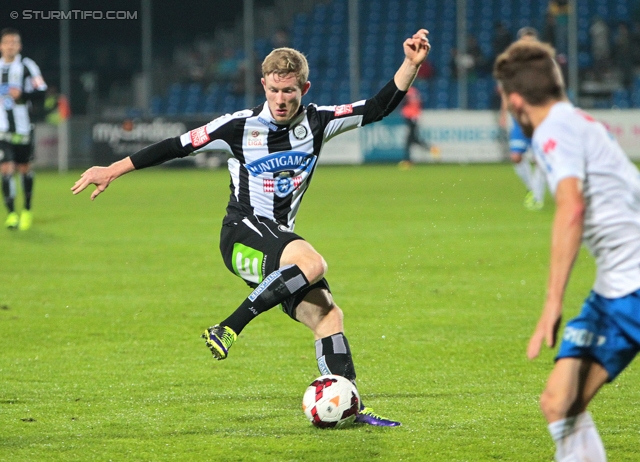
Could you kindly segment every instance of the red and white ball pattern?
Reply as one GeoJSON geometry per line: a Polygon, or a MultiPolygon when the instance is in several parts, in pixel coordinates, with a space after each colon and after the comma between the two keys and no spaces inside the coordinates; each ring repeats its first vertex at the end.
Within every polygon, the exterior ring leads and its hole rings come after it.
{"type": "Polygon", "coordinates": [[[353,423],[360,407],[360,398],[357,390],[351,381],[341,376],[333,375],[324,375],[314,380],[307,389],[303,397],[302,407],[306,416],[314,426],[321,428],[339,428],[353,423]]]}

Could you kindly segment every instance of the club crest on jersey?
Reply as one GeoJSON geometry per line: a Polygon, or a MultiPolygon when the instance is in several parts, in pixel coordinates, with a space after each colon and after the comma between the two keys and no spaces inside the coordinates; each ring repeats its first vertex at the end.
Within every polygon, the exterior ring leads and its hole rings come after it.
{"type": "Polygon", "coordinates": [[[247,145],[250,147],[260,147],[265,145],[264,134],[259,130],[251,130],[247,136],[247,145]]]}
{"type": "Polygon", "coordinates": [[[1,97],[0,98],[2,98],[2,104],[5,110],[11,110],[15,107],[15,102],[13,98],[9,96],[5,96],[7,97],[1,97]]]}
{"type": "Polygon", "coordinates": [[[351,104],[345,104],[347,105],[343,105],[337,106],[335,108],[334,115],[337,117],[345,115],[352,114],[353,112],[353,105],[351,104]]]}
{"type": "Polygon", "coordinates": [[[294,128],[293,133],[296,139],[301,140],[303,140],[307,135],[307,130],[305,126],[301,125],[298,125],[294,128]]]}
{"type": "Polygon", "coordinates": [[[280,177],[272,179],[264,179],[263,182],[264,191],[269,193],[273,193],[279,197],[285,197],[298,188],[302,181],[302,177],[297,176],[295,177],[280,177]]]}
{"type": "Polygon", "coordinates": [[[252,176],[258,176],[265,173],[278,173],[288,171],[292,171],[298,174],[302,172],[310,172],[314,166],[317,158],[312,154],[298,151],[285,151],[268,155],[260,158],[252,162],[245,164],[245,167],[252,176]]]}
{"type": "Polygon", "coordinates": [[[211,140],[206,130],[206,126],[202,126],[189,132],[192,145],[195,149],[206,144],[211,140]]]}

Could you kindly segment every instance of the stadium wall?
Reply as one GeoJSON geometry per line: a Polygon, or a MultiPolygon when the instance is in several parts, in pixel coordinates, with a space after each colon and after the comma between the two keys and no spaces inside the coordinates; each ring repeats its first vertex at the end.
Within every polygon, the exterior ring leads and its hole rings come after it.
{"type": "MultiPolygon", "coordinates": [[[[412,146],[411,156],[415,162],[475,163],[500,162],[508,160],[507,134],[498,126],[497,111],[438,110],[434,111],[423,111],[419,126],[423,138],[440,149],[440,158],[433,158],[429,151],[419,146],[412,146]]],[[[134,121],[92,120],[85,118],[75,118],[70,121],[71,151],[69,161],[69,168],[85,168],[91,165],[105,165],[129,155],[143,147],[170,136],[174,136],[207,123],[207,119],[186,121],[163,119],[138,120],[134,121]]],[[[399,115],[393,114],[380,122],[348,132],[330,140],[327,144],[320,159],[322,164],[354,164],[384,162],[397,162],[403,158],[404,146],[408,129],[399,115]]],[[[606,125],[632,160],[640,161],[640,110],[593,110],[591,114],[606,125]]],[[[57,127],[38,123],[35,134],[35,165],[40,168],[58,168],[57,138],[57,127]]],[[[220,164],[219,157],[208,162],[201,157],[189,163],[206,166],[216,166],[220,164]]]]}
{"type": "MultiPolygon", "coordinates": [[[[440,158],[433,158],[428,150],[418,146],[411,146],[411,158],[417,162],[477,163],[490,162],[500,162],[508,159],[507,132],[498,126],[498,113],[494,111],[474,111],[453,110],[449,111],[423,111],[419,125],[421,138],[440,148],[440,158]]],[[[348,156],[354,163],[365,162],[397,162],[403,158],[404,145],[408,129],[399,116],[391,116],[378,123],[367,126],[356,132],[359,136],[347,140],[343,135],[330,141],[321,161],[328,163],[333,162],[338,153],[350,151],[361,154],[348,156]]],[[[594,110],[589,113],[606,125],[630,158],[640,162],[640,110],[594,110]]]]}

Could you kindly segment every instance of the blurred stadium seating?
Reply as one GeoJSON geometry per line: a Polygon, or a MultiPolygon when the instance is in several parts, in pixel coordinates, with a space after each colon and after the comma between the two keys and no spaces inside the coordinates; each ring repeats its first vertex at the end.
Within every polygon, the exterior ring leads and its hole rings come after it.
{"type": "MultiPolygon", "coordinates": [[[[451,52],[456,43],[456,1],[436,0],[425,2],[418,0],[368,0],[360,2],[360,32],[361,98],[370,96],[393,76],[402,58],[401,42],[420,27],[428,27],[433,46],[429,59],[435,70],[435,75],[428,80],[417,80],[416,85],[422,95],[426,109],[445,109],[457,107],[457,81],[452,77],[451,52]]],[[[316,5],[310,12],[297,14],[291,26],[291,45],[305,54],[309,61],[312,85],[307,101],[338,104],[350,101],[348,70],[348,0],[333,0],[316,5]]],[[[476,37],[483,54],[490,61],[495,55],[492,45],[495,24],[500,21],[514,34],[521,27],[532,26],[542,31],[549,0],[468,0],[467,5],[468,33],[476,37]]],[[[195,114],[229,112],[244,107],[244,96],[232,93],[230,83],[212,83],[206,89],[197,84],[173,83],[164,95],[153,97],[151,110],[154,115],[195,114]]],[[[591,66],[589,28],[594,15],[600,16],[612,25],[629,18],[632,0],[579,0],[577,13],[578,25],[579,69],[584,70],[591,66]]],[[[489,109],[494,97],[494,82],[488,70],[469,80],[469,109],[489,109]]],[[[594,106],[627,108],[640,106],[640,78],[636,77],[632,88],[613,90],[610,100],[594,102],[594,106]]],[[[255,41],[256,56],[264,57],[270,50],[270,43],[262,38],[255,41]]]]}

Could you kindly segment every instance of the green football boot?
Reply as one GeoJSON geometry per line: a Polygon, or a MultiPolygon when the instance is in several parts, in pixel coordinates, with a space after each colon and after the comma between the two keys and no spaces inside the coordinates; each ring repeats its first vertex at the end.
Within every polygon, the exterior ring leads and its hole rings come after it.
{"type": "Polygon", "coordinates": [[[5,227],[9,229],[17,229],[19,225],[20,220],[19,215],[15,212],[11,212],[7,217],[7,218],[5,222],[5,227]]]}
{"type": "Polygon", "coordinates": [[[215,358],[219,360],[227,359],[228,351],[237,339],[237,334],[230,328],[226,326],[215,325],[215,326],[208,328],[201,336],[206,340],[206,344],[215,358]]]}
{"type": "Polygon", "coordinates": [[[30,210],[23,210],[21,213],[19,222],[18,229],[23,231],[31,228],[33,221],[33,216],[30,210]]]}
{"type": "Polygon", "coordinates": [[[542,209],[544,205],[544,203],[545,202],[536,200],[534,193],[530,190],[526,195],[524,203],[526,209],[530,211],[538,211],[542,209]]]}

